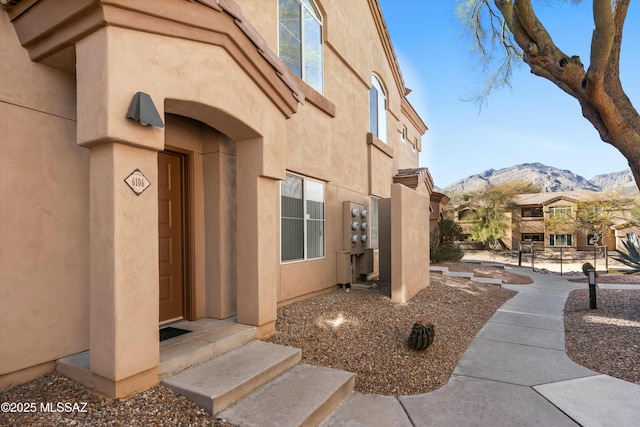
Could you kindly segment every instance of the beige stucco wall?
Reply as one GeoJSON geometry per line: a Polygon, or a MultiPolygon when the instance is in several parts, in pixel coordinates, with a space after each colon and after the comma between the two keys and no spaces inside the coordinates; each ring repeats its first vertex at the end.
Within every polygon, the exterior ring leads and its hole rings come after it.
{"type": "MultiPolygon", "coordinates": [[[[413,168],[418,166],[418,153],[413,151],[411,144],[401,142],[399,130],[404,122],[412,136],[418,136],[417,130],[401,112],[400,94],[405,88],[398,88],[366,0],[354,0],[337,4],[318,0],[317,5],[323,14],[324,60],[324,91],[321,96],[335,106],[335,117],[306,101],[286,124],[286,169],[304,176],[325,181],[326,255],[323,259],[281,264],[278,300],[282,303],[332,288],[336,284],[335,265],[336,252],[342,250],[342,202],[347,201],[361,203],[368,207],[370,196],[389,197],[393,176],[400,168],[413,168]],[[388,102],[387,127],[387,153],[367,143],[369,128],[369,94],[372,73],[377,73],[385,86],[388,102]]],[[[277,52],[277,7],[257,8],[252,1],[239,1],[244,14],[261,32],[271,48],[277,52]],[[268,13],[273,13],[271,20],[264,17],[268,13]]]]}
{"type": "MultiPolygon", "coordinates": [[[[404,94],[404,88],[398,88],[369,8],[368,0],[352,0],[338,4],[320,0],[315,2],[323,15],[324,61],[324,98],[336,106],[336,115],[332,119],[308,102],[304,104],[287,124],[287,169],[326,181],[328,175],[336,185],[354,189],[364,194],[373,194],[383,197],[390,197],[389,187],[392,175],[399,169],[418,166],[418,153],[412,149],[411,141],[421,135],[402,113],[400,93],[404,94]],[[383,81],[387,94],[388,111],[387,118],[387,143],[394,153],[392,158],[382,159],[376,154],[369,160],[369,149],[366,143],[366,134],[369,130],[369,91],[373,72],[383,81]],[[375,192],[370,193],[368,178],[370,171],[386,180],[385,186],[373,184],[375,192]],[[407,143],[400,140],[402,125],[407,126],[409,137],[407,143]],[[310,154],[314,156],[314,162],[309,162],[310,154]]],[[[243,13],[256,27],[272,50],[277,53],[277,1],[256,2],[249,0],[242,0],[237,3],[242,7],[243,13]]]]}
{"type": "MultiPolygon", "coordinates": [[[[545,234],[545,224],[544,217],[540,218],[536,217],[532,218],[526,218],[522,217],[522,208],[527,206],[518,206],[512,218],[511,227],[512,243],[510,249],[517,250],[522,242],[523,238],[522,239],[523,234],[545,234]]],[[[544,245],[545,241],[536,243],[540,245],[544,245]]]]}
{"type": "MultiPolygon", "coordinates": [[[[76,146],[75,77],[30,62],[27,51],[21,48],[5,13],[0,13],[0,74],[0,181],[0,261],[0,390],[15,382],[15,377],[6,374],[52,361],[59,357],[86,349],[88,345],[88,283],[89,217],[88,213],[89,179],[88,150],[76,146]]],[[[19,377],[24,381],[42,372],[37,369],[32,374],[25,372],[19,377]]],[[[50,363],[46,369],[54,369],[50,363]]]]}
{"type": "Polygon", "coordinates": [[[429,256],[430,252],[429,231],[429,219],[427,214],[429,210],[429,197],[419,193],[401,184],[393,184],[391,190],[391,299],[396,302],[405,303],[423,288],[429,285],[429,256]],[[424,212],[424,215],[416,215],[416,212],[424,212]]]}

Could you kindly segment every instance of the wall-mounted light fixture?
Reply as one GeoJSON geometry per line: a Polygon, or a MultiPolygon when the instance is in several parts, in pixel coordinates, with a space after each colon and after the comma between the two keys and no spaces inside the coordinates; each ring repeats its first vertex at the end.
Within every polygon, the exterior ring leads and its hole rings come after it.
{"type": "Polygon", "coordinates": [[[137,121],[144,126],[150,126],[163,127],[165,126],[151,98],[147,93],[141,92],[137,92],[133,98],[126,116],[126,118],[132,119],[137,121]]]}

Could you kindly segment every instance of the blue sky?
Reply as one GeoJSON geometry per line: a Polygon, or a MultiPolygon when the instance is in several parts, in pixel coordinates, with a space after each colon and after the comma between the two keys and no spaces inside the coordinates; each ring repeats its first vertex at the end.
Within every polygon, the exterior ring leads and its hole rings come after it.
{"type": "MultiPolygon", "coordinates": [[[[455,14],[455,0],[380,0],[381,5],[406,85],[413,91],[408,97],[429,128],[422,141],[423,151],[420,156],[420,165],[429,168],[437,186],[443,187],[472,174],[493,168],[498,169],[524,163],[538,162],[574,172],[588,179],[599,174],[621,171],[628,168],[626,160],[615,148],[601,141],[594,127],[582,117],[578,102],[546,80],[531,74],[525,64],[516,70],[511,87],[494,91],[480,112],[476,103],[465,101],[484,88],[484,78],[478,66],[478,59],[470,50],[470,42],[455,14]]],[[[578,5],[568,2],[533,2],[536,12],[560,49],[569,55],[579,55],[586,68],[589,62],[589,49],[593,24],[590,0],[578,5]]],[[[640,108],[640,27],[640,2],[631,2],[623,36],[621,75],[623,87],[636,108],[640,108]]]]}

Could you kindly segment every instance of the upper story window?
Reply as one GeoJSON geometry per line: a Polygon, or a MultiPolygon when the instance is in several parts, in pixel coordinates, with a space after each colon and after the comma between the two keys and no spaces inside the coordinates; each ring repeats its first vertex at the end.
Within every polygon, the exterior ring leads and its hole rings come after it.
{"type": "Polygon", "coordinates": [[[407,139],[407,127],[403,125],[401,135],[401,139],[404,143],[407,139]]]}
{"type": "Polygon", "coordinates": [[[556,206],[554,207],[550,207],[549,210],[549,218],[560,219],[570,219],[571,217],[571,207],[569,206],[556,206]]]}
{"type": "Polygon", "coordinates": [[[463,209],[458,212],[458,220],[465,220],[470,218],[473,213],[474,212],[470,209],[463,209]]]}
{"type": "Polygon", "coordinates": [[[543,211],[541,207],[523,207],[521,211],[521,214],[523,218],[542,218],[543,216],[543,211]]]}
{"type": "Polygon", "coordinates": [[[382,141],[386,143],[387,126],[386,119],[386,97],[384,89],[379,79],[374,75],[372,75],[372,86],[370,90],[370,132],[382,141]]]}
{"type": "Polygon", "coordinates": [[[323,93],[323,57],[322,34],[322,18],[312,0],[279,0],[279,57],[291,71],[319,92],[323,93]]]}
{"type": "Polygon", "coordinates": [[[412,146],[412,150],[415,152],[417,151],[418,141],[417,137],[414,137],[412,146]]]}

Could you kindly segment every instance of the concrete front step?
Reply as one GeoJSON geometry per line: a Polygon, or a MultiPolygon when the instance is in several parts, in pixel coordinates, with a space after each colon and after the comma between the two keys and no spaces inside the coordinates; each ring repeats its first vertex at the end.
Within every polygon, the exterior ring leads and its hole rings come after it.
{"type": "Polygon", "coordinates": [[[349,372],[323,367],[304,364],[299,364],[224,411],[218,414],[218,418],[240,426],[282,427],[293,426],[318,426],[351,392],[355,382],[355,375],[349,372]]]}
{"type": "MultiPolygon", "coordinates": [[[[223,353],[243,345],[256,338],[256,327],[238,324],[235,318],[221,320],[206,318],[195,321],[181,321],[170,325],[178,328],[190,330],[189,333],[160,342],[160,365],[157,370],[160,379],[177,373],[187,368],[209,360],[218,356],[223,353]]],[[[90,369],[90,351],[86,351],[59,359],[56,365],[56,370],[69,378],[91,387],[93,383],[93,374],[90,369]]]]}
{"type": "Polygon", "coordinates": [[[218,413],[251,393],[258,388],[287,370],[299,362],[301,358],[301,350],[260,341],[253,341],[245,345],[227,352],[211,360],[183,371],[178,374],[164,379],[162,383],[195,403],[202,408],[213,414],[218,413]]]}
{"type": "Polygon", "coordinates": [[[242,346],[256,338],[256,327],[238,324],[235,318],[221,320],[204,318],[194,322],[183,321],[170,325],[179,328],[193,331],[165,341],[160,343],[160,357],[159,378],[162,379],[180,372],[188,368],[212,359],[226,352],[242,346]]]}

